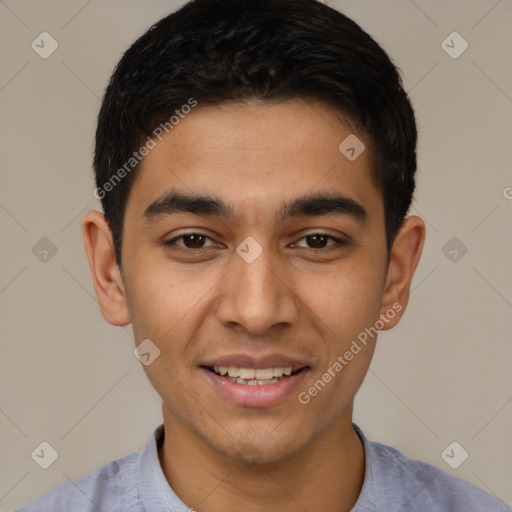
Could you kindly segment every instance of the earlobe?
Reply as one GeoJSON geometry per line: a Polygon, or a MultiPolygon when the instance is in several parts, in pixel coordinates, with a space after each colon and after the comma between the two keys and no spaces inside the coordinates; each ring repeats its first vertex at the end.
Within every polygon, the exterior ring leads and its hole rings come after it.
{"type": "Polygon", "coordinates": [[[404,313],[408,303],[411,283],[420,259],[425,239],[425,225],[422,219],[416,216],[410,216],[405,219],[392,247],[390,257],[381,309],[381,316],[386,316],[387,320],[383,330],[390,329],[396,325],[404,313]],[[391,310],[396,311],[391,319],[388,314],[391,310]]]}
{"type": "Polygon", "coordinates": [[[119,268],[116,263],[112,237],[112,234],[103,214],[98,211],[90,211],[83,218],[83,229],[84,243],[95,289],[102,315],[106,321],[115,326],[123,326],[131,323],[127,307],[125,292],[121,274],[119,268]]]}

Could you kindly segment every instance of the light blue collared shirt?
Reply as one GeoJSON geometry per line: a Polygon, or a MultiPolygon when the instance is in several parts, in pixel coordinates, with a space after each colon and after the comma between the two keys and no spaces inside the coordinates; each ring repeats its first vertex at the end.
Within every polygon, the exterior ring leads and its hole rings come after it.
{"type": "MultiPolygon", "coordinates": [[[[434,466],[407,457],[393,447],[368,441],[357,425],[353,424],[355,430],[363,442],[365,453],[365,475],[361,493],[351,512],[511,512],[505,503],[468,482],[445,472],[434,466]]],[[[94,472],[70,482],[65,483],[44,494],[16,512],[190,512],[190,508],[180,500],[169,485],[160,466],[156,444],[162,440],[164,431],[161,424],[151,435],[145,449],[109,462],[94,472]]]]}

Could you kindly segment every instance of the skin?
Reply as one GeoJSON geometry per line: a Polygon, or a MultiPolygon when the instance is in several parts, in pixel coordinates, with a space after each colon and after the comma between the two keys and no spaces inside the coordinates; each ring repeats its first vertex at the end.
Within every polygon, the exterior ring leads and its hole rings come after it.
{"type": "Polygon", "coordinates": [[[201,512],[250,510],[346,512],[356,503],[364,480],[364,448],[352,425],[353,400],[367,372],[375,348],[376,336],[305,406],[297,398],[298,392],[308,390],[350,347],[356,336],[400,303],[402,309],[383,326],[386,330],[397,324],[406,309],[412,277],[419,261],[425,236],[424,222],[414,215],[406,218],[387,259],[383,198],[371,179],[371,142],[364,134],[356,133],[367,149],[353,162],[338,151],[338,145],[355,130],[350,120],[325,103],[296,100],[278,103],[248,102],[211,107],[198,105],[143,160],[127,202],[122,247],[122,273],[115,262],[111,233],[101,212],[87,212],[83,222],[85,244],[96,291],[104,318],[113,325],[133,324],[136,345],[148,338],[160,348],[160,356],[143,369],[162,399],[165,436],[159,455],[164,474],[177,495],[189,506],[201,512]],[[306,361],[309,367],[298,389],[274,406],[246,407],[228,402],[212,387],[200,366],[205,360],[235,353],[257,356],[276,353],[306,361]],[[158,217],[154,223],[145,222],[142,215],[149,204],[171,189],[220,198],[233,206],[234,217],[228,219],[183,213],[158,217]],[[307,194],[336,192],[352,198],[367,210],[364,222],[347,215],[302,216],[275,223],[273,216],[283,203],[307,194]],[[250,235],[264,250],[256,260],[248,264],[235,250],[250,235]],[[347,242],[339,247],[328,237],[320,243],[305,237],[322,232],[347,242]],[[178,239],[172,247],[163,243],[188,232],[206,235],[202,240],[178,239]]]}

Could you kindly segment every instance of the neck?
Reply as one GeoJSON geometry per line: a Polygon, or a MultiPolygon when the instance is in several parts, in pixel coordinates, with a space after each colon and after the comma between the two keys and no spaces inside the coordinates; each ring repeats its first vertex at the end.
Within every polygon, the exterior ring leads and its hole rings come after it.
{"type": "Polygon", "coordinates": [[[318,510],[320,505],[323,512],[349,512],[355,504],[362,488],[364,478],[365,456],[362,442],[352,427],[351,416],[348,421],[338,422],[327,432],[296,454],[279,462],[264,464],[244,464],[222,456],[180,424],[164,410],[164,441],[159,450],[160,463],[167,480],[174,491],[184,503],[200,512],[236,512],[240,510],[257,511],[268,509],[289,512],[300,510],[318,510]]]}

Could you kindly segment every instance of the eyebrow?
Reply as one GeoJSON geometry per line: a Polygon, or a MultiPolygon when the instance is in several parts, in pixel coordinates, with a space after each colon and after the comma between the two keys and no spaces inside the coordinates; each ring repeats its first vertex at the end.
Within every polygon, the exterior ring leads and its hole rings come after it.
{"type": "MultiPolygon", "coordinates": [[[[142,216],[144,223],[150,224],[166,216],[179,213],[188,213],[200,216],[219,217],[227,220],[234,217],[234,208],[220,198],[210,196],[185,194],[174,190],[166,193],[159,197],[146,208],[142,216]]],[[[323,194],[312,194],[297,198],[281,205],[274,217],[274,222],[282,222],[287,219],[303,216],[321,216],[334,214],[347,216],[361,222],[368,218],[367,210],[359,203],[348,196],[337,194],[323,194]]]]}

